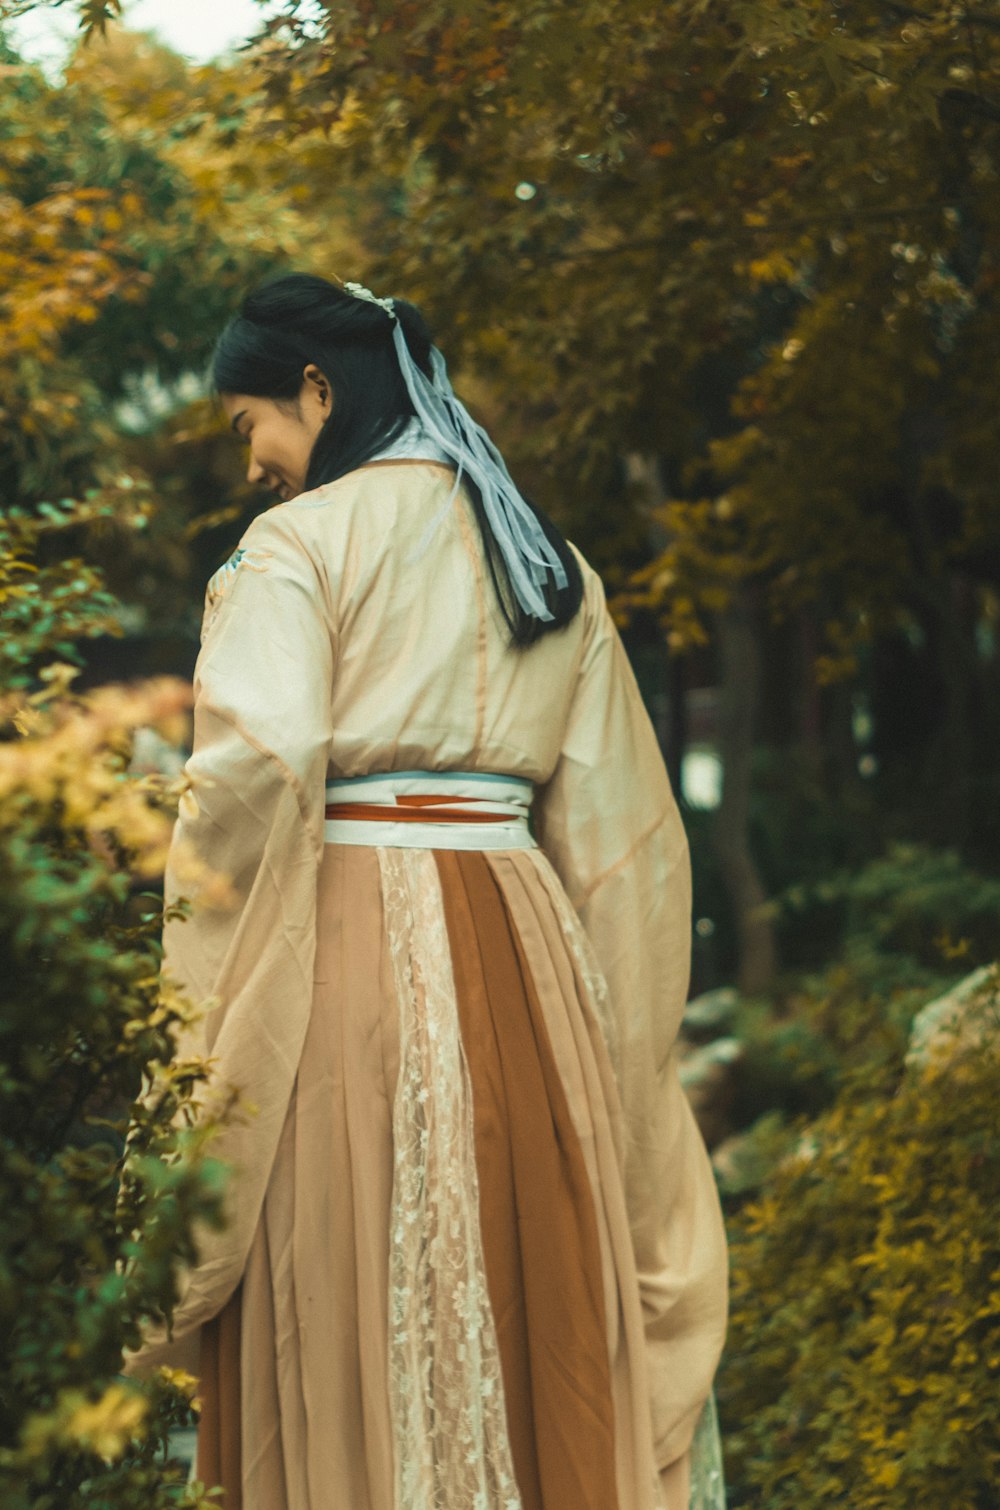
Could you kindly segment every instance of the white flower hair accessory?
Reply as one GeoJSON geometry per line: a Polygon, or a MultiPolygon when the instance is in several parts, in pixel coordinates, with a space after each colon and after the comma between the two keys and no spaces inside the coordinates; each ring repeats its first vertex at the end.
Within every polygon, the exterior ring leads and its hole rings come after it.
{"type": "Polygon", "coordinates": [[[391,318],[395,319],[394,301],[391,297],[383,298],[378,297],[366,287],[356,282],[346,282],[343,286],[345,292],[353,297],[366,300],[384,309],[391,318]]]}
{"type": "Polygon", "coordinates": [[[480,492],[488,523],[506,564],[512,590],[525,611],[546,622],[556,617],[546,602],[545,589],[552,581],[559,590],[569,583],[566,570],[534,511],[524,499],[511,478],[501,454],[487,433],[478,425],[453,391],[442,353],[433,345],[430,350],[431,379],[414,362],[392,298],[379,298],[361,284],[349,281],[342,286],[347,293],[381,307],[390,316],[394,344],[402,375],[417,417],[426,432],[456,464],[455,496],[464,472],[475,482],[480,492]]]}

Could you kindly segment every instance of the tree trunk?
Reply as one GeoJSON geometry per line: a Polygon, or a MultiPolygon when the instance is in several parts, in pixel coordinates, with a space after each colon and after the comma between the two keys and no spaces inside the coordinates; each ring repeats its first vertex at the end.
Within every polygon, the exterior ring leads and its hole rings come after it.
{"type": "Polygon", "coordinates": [[[941,584],[935,596],[937,611],[931,648],[942,693],[941,717],[931,733],[927,775],[928,800],[937,808],[942,824],[941,842],[963,847],[970,839],[973,815],[972,801],[975,746],[972,722],[976,668],[974,596],[968,580],[952,572],[941,584]]]}
{"type": "MultiPolygon", "coordinates": [[[[686,677],[682,658],[671,653],[662,630],[659,637],[663,660],[662,695],[654,712],[654,719],[673,791],[680,796],[683,760],[687,742],[686,677]]],[[[623,460],[626,479],[647,529],[647,541],[652,554],[656,555],[665,550],[671,538],[656,513],[667,501],[668,495],[664,484],[660,457],[656,452],[635,452],[626,453],[623,460]]]]}
{"type": "Polygon", "coordinates": [[[798,734],[800,748],[811,775],[818,780],[822,779],[824,754],[821,693],[816,679],[815,664],[819,651],[819,637],[815,607],[809,606],[800,610],[797,621],[799,690],[798,703],[798,734]]]}
{"type": "Polygon", "coordinates": [[[764,990],[772,983],[777,966],[773,924],[762,912],[767,897],[751,853],[749,838],[749,808],[756,713],[760,689],[760,662],[751,590],[738,586],[728,607],[717,620],[720,673],[720,756],[723,767],[723,792],[715,823],[715,843],[724,880],[736,918],[739,957],[738,982],[741,991],[750,994],[764,990]]]}

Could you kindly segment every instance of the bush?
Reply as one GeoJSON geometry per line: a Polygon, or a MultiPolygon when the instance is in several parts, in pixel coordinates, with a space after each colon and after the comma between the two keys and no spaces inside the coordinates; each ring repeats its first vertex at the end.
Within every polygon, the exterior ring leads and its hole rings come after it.
{"type": "Polygon", "coordinates": [[[1000,881],[975,873],[954,852],[898,843],[856,872],[835,873],[826,882],[789,889],[777,905],[787,920],[809,927],[818,907],[826,905],[841,916],[841,934],[836,954],[819,970],[786,976],[770,998],[740,1001],[731,1030],[744,1047],[733,1077],[732,1122],[743,1130],[765,1113],[814,1116],[828,1107],[848,1080],[869,1067],[889,1075],[900,1070],[914,1014],[929,998],[996,955],[1000,881]]]}
{"type": "Polygon", "coordinates": [[[833,1109],[812,1125],[753,1201],[731,1220],[732,1322],[719,1387],[732,1507],[760,1506],[762,1510],[815,1510],[841,1504],[855,1510],[985,1510],[996,1506],[1000,1456],[1000,1261],[996,1241],[996,1195],[1000,1185],[1000,1127],[996,1114],[1000,1035],[986,1007],[978,1047],[935,1059],[925,1074],[898,1075],[885,1066],[879,1086],[870,1070],[863,1088],[850,1083],[833,1109]]]}
{"type": "Polygon", "coordinates": [[[821,903],[842,911],[844,919],[840,955],[876,992],[932,985],[991,961],[996,955],[997,918],[1000,913],[1000,880],[976,873],[955,851],[934,849],[924,845],[897,843],[859,870],[838,872],[816,885],[788,888],[778,904],[785,916],[803,915],[821,903]]]}
{"type": "Polygon", "coordinates": [[[206,1066],[172,1062],[178,1030],[191,1020],[192,1009],[158,984],[160,903],[136,890],[159,871],[170,826],[168,794],[155,780],[128,777],[130,735],[139,726],[171,727],[183,713],[189,691],[179,682],[71,696],[71,668],[55,664],[36,677],[37,666],[68,636],[105,631],[111,609],[97,582],[75,564],[36,568],[37,545],[61,523],[77,524],[87,511],[66,508],[41,519],[24,514],[0,526],[0,587],[14,627],[0,660],[7,691],[0,707],[0,1197],[0,1332],[5,1342],[0,1394],[0,1498],[5,1510],[190,1510],[211,1504],[167,1455],[168,1432],[192,1421],[193,1378],[165,1371],[146,1384],[119,1377],[124,1348],[138,1345],[142,1324],[169,1316],[179,1262],[193,1257],[193,1223],[219,1221],[222,1170],[207,1154],[213,1126],[195,1123],[195,1100],[206,1066]],[[131,1111],[134,1119],[127,1160],[123,1143],[131,1111]]]}

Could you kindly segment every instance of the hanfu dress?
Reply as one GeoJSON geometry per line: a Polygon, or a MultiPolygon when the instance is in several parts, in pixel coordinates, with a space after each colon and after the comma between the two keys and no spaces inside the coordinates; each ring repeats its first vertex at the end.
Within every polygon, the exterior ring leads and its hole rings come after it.
{"type": "Polygon", "coordinates": [[[225,1486],[224,1510],[681,1510],[723,1502],[692,1494],[690,1449],[710,1392],[725,1333],[727,1269],[723,1223],[710,1163],[678,1079],[675,1042],[689,980],[690,888],[687,844],[660,751],[596,574],[580,556],[585,600],[574,621],[523,650],[510,647],[469,497],[442,462],[390,455],[258,516],[209,593],[195,684],[195,739],[168,871],[168,896],[192,896],[193,915],[166,928],[165,966],[193,999],[215,999],[194,1048],[212,1055],[214,1084],[239,1087],[251,1111],[225,1130],[216,1151],[233,1165],[226,1230],[201,1234],[199,1263],[185,1272],[171,1340],[152,1334],[127,1371],[186,1361],[201,1382],[198,1476],[225,1486]],[[228,879],[228,895],[199,890],[199,863],[228,879]]]}

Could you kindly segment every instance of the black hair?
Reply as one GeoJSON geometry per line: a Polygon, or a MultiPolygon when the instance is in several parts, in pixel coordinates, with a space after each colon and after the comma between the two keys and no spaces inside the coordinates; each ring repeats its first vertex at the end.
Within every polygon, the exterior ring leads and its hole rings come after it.
{"type": "MultiPolygon", "coordinates": [[[[415,412],[401,373],[386,311],[318,276],[291,273],[251,293],[218,339],[211,366],[215,390],[295,403],[302,388],[304,367],[314,363],[329,380],[334,395],[331,410],[314,443],[305,480],[306,490],[336,480],[370,460],[399,436],[415,412]]],[[[487,519],[480,490],[466,477],[493,584],[514,645],[525,646],[571,621],[582,602],[583,584],[579,563],[562,534],[537,505],[526,500],[566,570],[567,585],[558,589],[551,574],[542,591],[553,620],[544,620],[525,610],[514,595],[504,559],[487,519]]],[[[414,362],[430,377],[431,335],[420,311],[408,301],[395,299],[394,308],[414,362]]]]}

